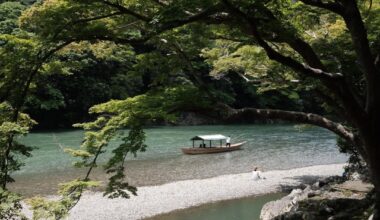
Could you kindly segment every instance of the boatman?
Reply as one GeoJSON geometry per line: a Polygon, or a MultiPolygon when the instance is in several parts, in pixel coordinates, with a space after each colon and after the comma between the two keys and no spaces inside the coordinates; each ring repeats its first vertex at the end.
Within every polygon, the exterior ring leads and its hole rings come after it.
{"type": "Polygon", "coordinates": [[[226,139],[226,147],[230,147],[231,145],[230,140],[231,142],[231,139],[229,135],[226,139]]]}

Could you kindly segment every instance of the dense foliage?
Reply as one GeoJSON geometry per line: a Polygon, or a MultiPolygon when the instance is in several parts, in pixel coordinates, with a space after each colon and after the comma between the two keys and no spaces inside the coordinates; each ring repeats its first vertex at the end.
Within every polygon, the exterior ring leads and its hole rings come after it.
{"type": "MultiPolygon", "coordinates": [[[[313,103],[300,103],[298,94],[288,90],[275,91],[278,87],[270,86],[267,82],[263,87],[247,82],[238,69],[246,68],[246,72],[251,75],[261,67],[261,77],[265,69],[270,70],[263,63],[256,66],[248,58],[252,53],[250,47],[238,42],[233,42],[226,40],[211,40],[206,37],[212,33],[194,25],[190,32],[183,29],[183,33],[179,33],[174,36],[166,34],[163,39],[148,45],[134,44],[130,46],[103,42],[82,42],[73,44],[56,54],[54,60],[41,66],[41,73],[32,83],[25,105],[25,111],[39,122],[36,128],[45,128],[70,127],[73,123],[90,119],[87,109],[93,105],[101,103],[111,99],[122,99],[144,93],[151,88],[175,84],[179,84],[197,80],[187,71],[191,68],[199,74],[202,81],[211,82],[216,94],[223,99],[228,99],[234,107],[254,106],[264,108],[303,109],[317,106],[313,103]],[[221,53],[227,53],[235,57],[230,61],[221,53]],[[224,45],[229,45],[224,52],[217,48],[224,45]],[[218,61],[213,59],[218,56],[222,58],[218,61]],[[229,63],[226,67],[222,67],[223,63],[229,63]],[[185,59],[191,59],[190,63],[185,59]],[[242,60],[237,62],[236,58],[242,60]],[[220,77],[222,73],[225,77],[220,77]]],[[[27,6],[14,2],[7,2],[2,4],[4,12],[4,22],[7,26],[7,34],[20,32],[17,22],[18,17],[27,6]]],[[[261,50],[261,58],[253,62],[260,63],[266,59],[265,54],[261,50]]],[[[278,84],[283,87],[287,86],[277,79],[278,84]]],[[[281,67],[270,71],[274,72],[281,71],[281,67]]],[[[15,84],[8,83],[10,89],[15,84]]],[[[36,43],[36,38],[30,41],[36,43]]],[[[270,74],[264,74],[274,79],[270,74]]],[[[9,59],[16,60],[15,56],[9,59]]],[[[28,36],[33,32],[29,30],[28,36]]],[[[42,41],[47,41],[44,36],[42,41]]]]}

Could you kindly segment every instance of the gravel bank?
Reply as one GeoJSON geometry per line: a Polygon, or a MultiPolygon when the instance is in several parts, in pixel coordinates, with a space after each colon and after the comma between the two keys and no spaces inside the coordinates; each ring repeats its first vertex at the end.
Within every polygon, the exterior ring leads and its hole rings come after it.
{"type": "Polygon", "coordinates": [[[102,193],[94,192],[87,193],[78,204],[71,212],[69,219],[76,220],[105,220],[103,219],[125,220],[140,219],[175,210],[217,201],[269,193],[277,192],[284,186],[296,185],[306,181],[307,182],[322,177],[342,174],[344,164],[334,164],[330,165],[322,165],[286,170],[279,170],[264,172],[266,179],[257,181],[252,181],[250,173],[226,175],[205,179],[197,179],[174,182],[157,186],[142,187],[138,188],[138,196],[127,199],[108,199],[103,197],[102,193]]]}

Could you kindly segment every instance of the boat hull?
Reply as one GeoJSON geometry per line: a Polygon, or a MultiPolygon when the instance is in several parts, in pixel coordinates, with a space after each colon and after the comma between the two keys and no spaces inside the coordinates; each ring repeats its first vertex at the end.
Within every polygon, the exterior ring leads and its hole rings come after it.
{"type": "Polygon", "coordinates": [[[197,148],[182,148],[182,152],[185,154],[193,155],[200,154],[208,154],[217,153],[228,152],[238,150],[240,150],[242,145],[243,145],[247,142],[240,142],[242,143],[231,144],[230,148],[225,146],[221,147],[215,147],[197,148]]]}

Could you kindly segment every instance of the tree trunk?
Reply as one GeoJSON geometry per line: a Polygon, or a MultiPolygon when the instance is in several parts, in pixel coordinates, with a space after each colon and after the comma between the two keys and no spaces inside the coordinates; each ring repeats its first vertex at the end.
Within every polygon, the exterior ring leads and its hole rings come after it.
{"type": "Polygon", "coordinates": [[[375,214],[374,219],[380,219],[379,210],[380,212],[380,163],[378,158],[380,154],[380,153],[379,149],[375,149],[371,151],[370,150],[369,163],[369,167],[371,174],[372,181],[375,187],[376,200],[375,201],[375,214]]]}
{"type": "Polygon", "coordinates": [[[380,220],[380,137],[377,136],[380,134],[375,134],[380,131],[380,126],[376,126],[379,128],[376,130],[372,130],[367,131],[367,134],[363,134],[363,138],[365,146],[365,148],[367,152],[367,161],[366,161],[369,167],[372,183],[374,184],[376,197],[375,201],[375,205],[374,218],[372,219],[380,220]]]}

